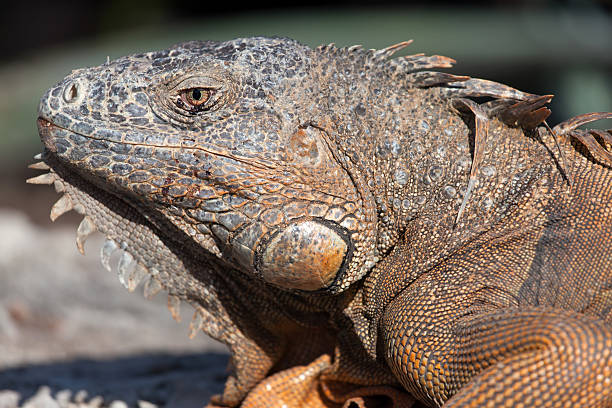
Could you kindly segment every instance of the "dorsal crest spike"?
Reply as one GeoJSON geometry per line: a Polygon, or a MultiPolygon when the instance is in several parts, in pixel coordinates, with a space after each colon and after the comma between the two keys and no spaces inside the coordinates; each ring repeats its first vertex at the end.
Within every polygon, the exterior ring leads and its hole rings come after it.
{"type": "Polygon", "coordinates": [[[468,185],[455,221],[455,226],[458,224],[468,202],[475,184],[477,175],[479,171],[484,152],[484,147],[487,141],[489,132],[489,119],[480,105],[470,99],[464,98],[457,98],[452,100],[452,104],[454,108],[460,111],[469,111],[474,117],[474,149],[468,185]]]}
{"type": "Polygon", "coordinates": [[[553,129],[559,134],[566,134],[576,129],[580,126],[597,120],[608,119],[612,118],[612,112],[594,112],[576,116],[556,125],[553,129]]]}
{"type": "Polygon", "coordinates": [[[335,43],[330,43],[326,45],[321,45],[316,48],[316,51],[324,53],[332,53],[336,51],[337,50],[337,46],[336,48],[335,43]]]}
{"type": "Polygon", "coordinates": [[[413,72],[431,69],[448,68],[452,67],[456,60],[445,56],[435,55],[428,56],[422,53],[415,54],[406,56],[395,59],[389,62],[389,65],[394,69],[397,74],[408,74],[413,72]]]}
{"type": "Polygon", "coordinates": [[[533,129],[543,122],[549,116],[551,112],[545,105],[551,102],[553,95],[544,95],[542,96],[534,96],[518,102],[502,110],[499,114],[500,119],[510,126],[520,126],[526,129],[533,129]]]}
{"type": "Polygon", "coordinates": [[[411,73],[405,76],[405,81],[414,87],[419,87],[423,88],[442,85],[451,83],[467,81],[471,78],[468,76],[461,76],[435,71],[421,71],[419,72],[411,73]]]}
{"type": "Polygon", "coordinates": [[[379,59],[386,59],[390,57],[399,51],[411,44],[414,40],[407,40],[409,41],[404,41],[390,46],[376,51],[374,53],[374,58],[379,59]]]}
{"type": "Polygon", "coordinates": [[[565,121],[555,126],[552,130],[553,134],[572,138],[582,144],[589,152],[594,159],[612,168],[612,153],[609,148],[612,146],[612,130],[583,129],[579,129],[579,127],[593,121],[612,118],[612,112],[594,112],[576,116],[565,121]]]}
{"type": "Polygon", "coordinates": [[[593,129],[587,130],[577,129],[582,125],[599,120],[612,118],[612,112],[594,112],[576,116],[556,125],[552,130],[553,134],[559,135],[572,138],[583,144],[592,156],[598,161],[608,166],[612,167],[612,153],[609,149],[609,146],[612,146],[612,130],[599,130],[593,129]]]}

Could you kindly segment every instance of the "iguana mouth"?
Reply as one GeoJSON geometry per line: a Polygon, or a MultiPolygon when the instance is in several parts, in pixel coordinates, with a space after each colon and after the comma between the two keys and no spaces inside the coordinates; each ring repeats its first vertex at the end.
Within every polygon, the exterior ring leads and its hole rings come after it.
{"type": "MultiPolygon", "coordinates": [[[[86,180],[70,169],[70,165],[60,160],[53,150],[53,145],[46,142],[51,139],[50,134],[53,130],[61,128],[42,118],[38,118],[38,125],[41,137],[47,146],[44,153],[36,155],[35,159],[42,160],[28,167],[48,172],[27,180],[28,183],[52,185],[62,196],[53,206],[49,216],[53,222],[71,209],[84,216],[77,229],[76,244],[79,251],[84,255],[86,239],[96,232],[102,233],[106,239],[100,250],[101,264],[110,272],[116,270],[119,282],[132,293],[142,282],[144,298],[150,299],[162,290],[168,291],[168,308],[175,320],[180,321],[180,302],[186,298],[180,293],[174,293],[168,282],[167,272],[162,272],[164,265],[158,267],[145,259],[137,249],[139,242],[131,239],[148,230],[158,231],[157,227],[128,202],[86,180]],[[120,252],[115,269],[111,264],[116,252],[120,252]],[[119,221],[128,224],[128,228],[117,228],[119,221]],[[125,233],[132,228],[132,233],[125,233]]],[[[190,326],[190,337],[194,337],[202,328],[208,314],[200,305],[190,302],[196,311],[190,326]]],[[[175,252],[161,240],[156,244],[168,255],[175,252]]]]}
{"type": "Polygon", "coordinates": [[[40,136],[46,146],[49,140],[50,141],[50,136],[51,129],[58,126],[53,124],[53,123],[46,119],[41,117],[40,116],[37,120],[37,125],[39,133],[40,136]]]}

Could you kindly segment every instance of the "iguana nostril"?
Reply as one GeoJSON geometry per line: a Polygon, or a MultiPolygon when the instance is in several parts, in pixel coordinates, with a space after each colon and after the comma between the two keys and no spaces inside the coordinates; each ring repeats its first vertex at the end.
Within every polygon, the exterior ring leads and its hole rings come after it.
{"type": "Polygon", "coordinates": [[[71,103],[75,102],[78,98],[79,94],[79,90],[78,85],[76,82],[70,82],[64,87],[63,94],[63,98],[66,103],[71,103]]]}

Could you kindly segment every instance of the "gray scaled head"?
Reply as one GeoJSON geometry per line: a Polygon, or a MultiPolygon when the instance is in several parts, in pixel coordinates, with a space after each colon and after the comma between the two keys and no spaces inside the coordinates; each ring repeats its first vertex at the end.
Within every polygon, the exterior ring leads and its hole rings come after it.
{"type": "Polygon", "coordinates": [[[329,117],[329,86],[315,51],[292,40],[284,39],[250,38],[223,42],[190,42],[162,51],[124,57],[97,67],[75,71],[44,95],[39,106],[39,130],[47,151],[99,187],[117,196],[142,213],[165,217],[208,251],[215,253],[243,272],[260,277],[269,283],[285,289],[341,291],[363,274],[370,255],[362,248],[373,247],[365,241],[372,239],[373,227],[364,221],[363,201],[350,174],[342,164],[335,140],[324,123],[329,117]]]}

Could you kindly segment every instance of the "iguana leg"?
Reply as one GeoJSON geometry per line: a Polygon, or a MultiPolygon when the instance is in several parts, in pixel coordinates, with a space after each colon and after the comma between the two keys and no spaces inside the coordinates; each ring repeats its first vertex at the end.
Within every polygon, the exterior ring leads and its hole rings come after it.
{"type": "Polygon", "coordinates": [[[394,373],[408,390],[435,405],[447,407],[612,407],[612,328],[604,322],[584,314],[535,308],[527,309],[502,309],[476,313],[461,317],[452,313],[462,302],[460,294],[456,304],[440,305],[439,309],[446,312],[446,322],[439,318],[434,325],[429,316],[419,322],[419,317],[427,314],[428,304],[421,304],[419,309],[414,303],[414,290],[405,290],[387,307],[381,328],[387,360],[394,373]]]}
{"type": "Polygon", "coordinates": [[[365,408],[375,407],[406,408],[411,407],[414,399],[404,392],[389,386],[361,386],[322,378],[320,374],[332,368],[330,355],[324,354],[309,364],[302,366],[296,366],[279,372],[263,380],[249,393],[241,405],[242,408],[365,408]]]}
{"type": "Polygon", "coordinates": [[[264,380],[251,391],[241,406],[244,408],[274,407],[281,408],[300,407],[327,408],[332,404],[326,404],[319,394],[318,389],[319,384],[318,379],[322,371],[330,366],[330,357],[327,355],[323,355],[307,366],[299,366],[284,370],[269,377],[264,380]]]}

